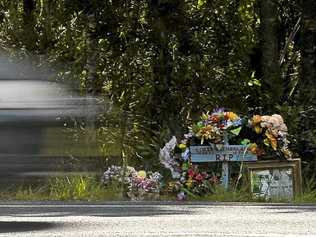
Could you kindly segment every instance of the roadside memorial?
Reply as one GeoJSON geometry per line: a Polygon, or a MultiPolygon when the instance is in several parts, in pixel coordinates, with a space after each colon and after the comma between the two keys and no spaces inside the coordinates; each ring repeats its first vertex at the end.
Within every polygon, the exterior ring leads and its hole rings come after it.
{"type": "Polygon", "coordinates": [[[157,199],[161,191],[169,193],[176,193],[178,200],[184,200],[188,197],[202,197],[213,194],[218,185],[222,185],[224,190],[230,190],[234,186],[234,191],[238,186],[239,182],[245,173],[246,167],[248,172],[250,190],[255,198],[291,200],[295,196],[301,192],[301,172],[300,159],[294,159],[289,147],[287,128],[281,116],[276,114],[269,116],[268,115],[240,116],[233,112],[222,109],[217,109],[210,113],[203,113],[200,120],[189,127],[188,132],[180,139],[173,136],[160,151],[159,156],[160,164],[168,170],[160,170],[161,173],[141,170],[137,171],[132,167],[111,166],[103,174],[102,181],[105,187],[117,182],[124,190],[124,195],[132,200],[157,199]],[[236,164],[239,168],[238,177],[235,173],[230,174],[236,164]],[[218,172],[220,165],[222,169],[218,172]]]}
{"type": "Polygon", "coordinates": [[[201,120],[189,127],[189,133],[185,134],[179,141],[174,136],[160,151],[160,160],[163,165],[171,171],[172,176],[175,181],[171,184],[178,192],[178,199],[182,200],[187,196],[202,196],[207,193],[211,193],[214,185],[221,183],[227,191],[230,181],[229,166],[230,162],[239,162],[241,166],[246,162],[256,163],[268,159],[276,160],[280,162],[292,159],[292,154],[288,148],[287,129],[282,117],[276,114],[270,116],[266,116],[255,115],[251,117],[244,116],[240,116],[233,112],[222,109],[217,109],[210,113],[202,113],[201,120]],[[200,165],[207,163],[216,163],[222,163],[222,173],[219,177],[212,170],[204,171],[200,171],[200,165]]]}

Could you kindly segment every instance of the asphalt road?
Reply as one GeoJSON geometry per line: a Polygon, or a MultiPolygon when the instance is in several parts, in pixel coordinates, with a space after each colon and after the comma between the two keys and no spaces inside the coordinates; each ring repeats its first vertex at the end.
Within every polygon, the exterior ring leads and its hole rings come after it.
{"type": "Polygon", "coordinates": [[[179,204],[175,203],[137,203],[75,204],[49,203],[0,203],[0,236],[30,236],[34,237],[61,236],[79,237],[84,236],[131,236],[135,237],[144,236],[255,236],[316,236],[316,206],[261,205],[252,204],[194,203],[179,204]]]}

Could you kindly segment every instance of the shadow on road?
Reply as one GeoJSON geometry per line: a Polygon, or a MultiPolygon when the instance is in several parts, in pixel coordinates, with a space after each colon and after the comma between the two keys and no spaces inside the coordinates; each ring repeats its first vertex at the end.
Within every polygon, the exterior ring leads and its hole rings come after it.
{"type": "Polygon", "coordinates": [[[189,214],[194,212],[194,210],[182,209],[163,206],[118,206],[95,205],[81,206],[67,206],[47,206],[28,206],[18,207],[12,206],[8,207],[0,206],[0,216],[28,217],[52,217],[75,216],[89,216],[112,217],[119,217],[142,216],[148,216],[171,215],[184,215],[189,214]]]}
{"type": "Polygon", "coordinates": [[[42,230],[47,229],[56,228],[57,224],[46,222],[30,222],[22,221],[24,222],[8,221],[0,221],[0,233],[4,233],[23,232],[29,231],[42,230]]]}

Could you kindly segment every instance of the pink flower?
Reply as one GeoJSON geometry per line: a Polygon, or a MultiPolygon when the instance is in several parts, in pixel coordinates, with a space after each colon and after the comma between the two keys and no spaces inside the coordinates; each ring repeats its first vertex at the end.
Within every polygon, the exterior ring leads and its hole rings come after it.
{"type": "Polygon", "coordinates": [[[203,177],[200,173],[195,176],[195,180],[200,181],[204,180],[203,179],[203,177]]]}

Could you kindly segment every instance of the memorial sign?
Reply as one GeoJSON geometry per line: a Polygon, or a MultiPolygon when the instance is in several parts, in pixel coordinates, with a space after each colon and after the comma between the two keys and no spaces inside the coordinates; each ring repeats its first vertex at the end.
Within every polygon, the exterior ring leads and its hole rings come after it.
{"type": "Polygon", "coordinates": [[[257,160],[257,156],[248,150],[246,145],[218,145],[212,144],[214,145],[204,146],[190,146],[191,158],[191,162],[207,162],[230,161],[236,161],[240,162],[245,161],[255,161],[257,160]]]}

